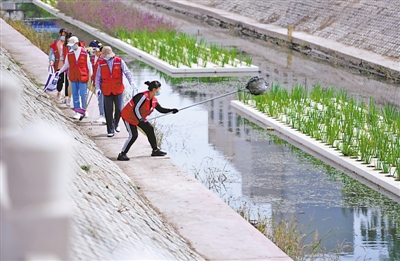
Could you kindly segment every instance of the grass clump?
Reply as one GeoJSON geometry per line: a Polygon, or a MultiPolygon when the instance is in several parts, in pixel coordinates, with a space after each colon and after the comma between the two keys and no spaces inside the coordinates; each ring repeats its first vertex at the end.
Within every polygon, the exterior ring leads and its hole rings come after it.
{"type": "Polygon", "coordinates": [[[283,217],[278,220],[277,214],[273,213],[272,217],[268,218],[259,213],[257,215],[257,219],[251,219],[250,209],[245,205],[238,209],[237,212],[245,219],[295,261],[326,260],[333,261],[340,260],[340,253],[348,250],[350,246],[338,244],[334,250],[329,254],[326,248],[322,246],[323,242],[330,237],[335,236],[334,227],[320,237],[318,230],[310,228],[310,225],[300,224],[294,214],[289,217],[283,217]]]}
{"type": "Polygon", "coordinates": [[[87,172],[89,172],[91,168],[89,165],[83,165],[82,164],[81,169],[87,172]]]}
{"type": "Polygon", "coordinates": [[[40,31],[35,30],[32,26],[19,20],[14,20],[10,18],[5,18],[3,15],[1,18],[5,20],[12,27],[23,35],[36,46],[41,50],[46,53],[50,52],[49,51],[50,46],[53,42],[54,41],[54,37],[52,33],[44,31],[44,29],[40,31]]]}

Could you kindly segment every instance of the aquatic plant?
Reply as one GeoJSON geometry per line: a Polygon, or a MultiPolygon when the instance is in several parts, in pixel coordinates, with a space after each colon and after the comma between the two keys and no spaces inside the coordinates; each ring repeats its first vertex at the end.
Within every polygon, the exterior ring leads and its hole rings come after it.
{"type": "Polygon", "coordinates": [[[236,48],[229,49],[217,44],[207,44],[203,38],[199,40],[195,37],[181,32],[167,31],[160,29],[152,32],[145,30],[130,32],[126,30],[119,30],[117,34],[120,39],[135,47],[152,55],[176,67],[186,66],[191,68],[200,67],[213,67],[217,66],[224,67],[227,65],[234,67],[243,66],[251,66],[252,58],[246,55],[244,63],[241,59],[242,55],[238,53],[236,48]]]}
{"type": "Polygon", "coordinates": [[[357,102],[354,98],[350,98],[344,90],[335,91],[332,87],[324,89],[318,83],[309,94],[303,86],[295,85],[289,94],[278,84],[272,84],[271,88],[263,95],[251,97],[251,101],[238,97],[245,103],[250,103],[255,105],[257,109],[281,121],[311,137],[324,142],[341,150],[344,156],[349,156],[369,164],[374,164],[374,168],[398,179],[398,172],[396,167],[397,161],[400,157],[399,142],[400,113],[398,108],[392,104],[387,104],[379,110],[371,97],[368,105],[364,102],[357,102]],[[377,161],[371,161],[374,157],[377,161]]]}
{"type": "Polygon", "coordinates": [[[245,202],[235,210],[238,213],[258,230],[268,238],[289,256],[293,259],[299,261],[304,260],[340,260],[340,254],[348,250],[350,246],[343,243],[337,244],[336,248],[329,253],[321,244],[330,237],[336,236],[335,235],[337,228],[333,228],[329,230],[323,235],[319,235],[318,230],[311,228],[309,224],[300,224],[297,220],[297,216],[294,214],[289,215],[289,217],[281,217],[275,210],[272,214],[272,217],[267,217],[258,211],[256,217],[252,217],[251,213],[251,209],[245,202]],[[311,238],[312,238],[310,243],[305,242],[311,238]]]}
{"type": "Polygon", "coordinates": [[[94,5],[92,1],[74,0],[59,0],[57,6],[57,8],[64,13],[88,24],[124,41],[141,50],[152,55],[161,60],[166,62],[175,67],[186,66],[190,68],[199,67],[208,67],[212,68],[216,66],[224,67],[228,65],[235,67],[242,66],[251,66],[252,58],[247,55],[239,54],[236,48],[225,48],[220,45],[212,43],[207,44],[205,40],[181,32],[177,32],[176,25],[166,19],[166,18],[142,11],[131,4],[117,0],[110,1],[104,0],[94,5]]]}

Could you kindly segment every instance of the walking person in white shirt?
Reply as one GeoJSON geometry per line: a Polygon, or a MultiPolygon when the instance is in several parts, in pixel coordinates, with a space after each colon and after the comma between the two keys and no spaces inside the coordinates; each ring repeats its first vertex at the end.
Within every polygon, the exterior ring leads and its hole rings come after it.
{"type": "MultiPolygon", "coordinates": [[[[79,40],[76,36],[72,36],[68,41],[67,45],[70,49],[68,53],[64,64],[58,73],[62,74],[65,70],[69,69],[69,80],[71,85],[73,100],[74,109],[85,109],[86,105],[87,89],[88,82],[93,72],[88,52],[83,48],[79,46],[79,40]]],[[[81,114],[77,112],[73,117],[75,119],[80,119],[81,114]]],[[[84,116],[88,117],[87,112],[84,116]]]]}

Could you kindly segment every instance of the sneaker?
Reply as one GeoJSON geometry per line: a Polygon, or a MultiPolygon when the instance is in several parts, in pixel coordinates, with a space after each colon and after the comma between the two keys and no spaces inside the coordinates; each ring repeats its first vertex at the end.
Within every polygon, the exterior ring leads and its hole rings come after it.
{"type": "Polygon", "coordinates": [[[113,137],[114,135],[114,133],[108,133],[107,136],[109,137],[113,137]]]}
{"type": "Polygon", "coordinates": [[[119,153],[118,158],[117,156],[117,160],[122,161],[129,161],[130,160],[129,157],[127,157],[126,153],[121,153],[123,152],[119,153]]]}
{"type": "Polygon", "coordinates": [[[120,127],[118,125],[115,129],[116,132],[120,132],[120,127]]]}
{"type": "Polygon", "coordinates": [[[167,155],[167,153],[163,151],[162,151],[159,149],[158,149],[154,151],[153,149],[151,156],[163,156],[167,155]]]}
{"type": "Polygon", "coordinates": [[[79,120],[81,116],[81,114],[79,113],[74,113],[76,114],[72,117],[75,119],[79,120]]]}
{"type": "Polygon", "coordinates": [[[84,117],[87,118],[89,117],[89,114],[86,110],[84,117]]]}
{"type": "Polygon", "coordinates": [[[65,100],[66,106],[69,107],[71,106],[71,100],[68,96],[65,100]]]}
{"type": "Polygon", "coordinates": [[[99,123],[106,124],[106,121],[104,117],[102,116],[100,116],[99,119],[98,119],[94,122],[99,123]]]}

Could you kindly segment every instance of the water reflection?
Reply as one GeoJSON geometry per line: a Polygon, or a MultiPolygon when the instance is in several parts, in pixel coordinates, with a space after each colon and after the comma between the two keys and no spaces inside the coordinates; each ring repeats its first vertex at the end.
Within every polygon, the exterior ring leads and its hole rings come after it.
{"type": "Polygon", "coordinates": [[[51,20],[45,19],[46,20],[40,19],[26,19],[25,21],[29,23],[34,30],[41,32],[49,32],[53,33],[58,34],[60,29],[57,25],[55,19],[51,20]]]}
{"type": "MultiPolygon", "coordinates": [[[[235,208],[240,208],[245,203],[253,208],[251,214],[255,220],[258,214],[271,217],[274,210],[278,214],[278,218],[288,218],[294,214],[302,232],[309,235],[304,243],[309,243],[314,240],[314,231],[318,231],[319,238],[324,238],[321,246],[330,251],[342,249],[340,260],[396,260],[398,255],[396,250],[400,251],[398,235],[399,231],[400,209],[399,205],[371,189],[278,138],[273,134],[249,122],[242,116],[231,110],[229,102],[234,96],[213,101],[198,108],[196,113],[203,111],[208,114],[208,119],[189,126],[185,125],[185,133],[195,129],[207,127],[208,137],[206,144],[202,139],[202,147],[190,138],[186,142],[186,146],[191,147],[192,142],[196,144],[196,149],[192,150],[189,157],[183,159],[179,149],[172,150],[171,157],[183,167],[196,164],[196,159],[208,153],[212,159],[203,171],[186,168],[188,172],[195,173],[202,181],[206,180],[208,168],[215,168],[217,161],[222,167],[218,170],[230,178],[221,186],[213,186],[224,191],[213,191],[235,208]],[[215,150],[210,154],[210,145],[215,150]]],[[[218,94],[200,93],[196,95],[191,91],[184,91],[172,88],[180,94],[183,99],[190,99],[195,103],[208,99],[218,94]]],[[[174,143],[170,142],[168,148],[174,147],[174,143]]],[[[167,122],[160,122],[162,126],[167,126],[167,122]]],[[[183,118],[189,120],[188,115],[183,118]]]]}

